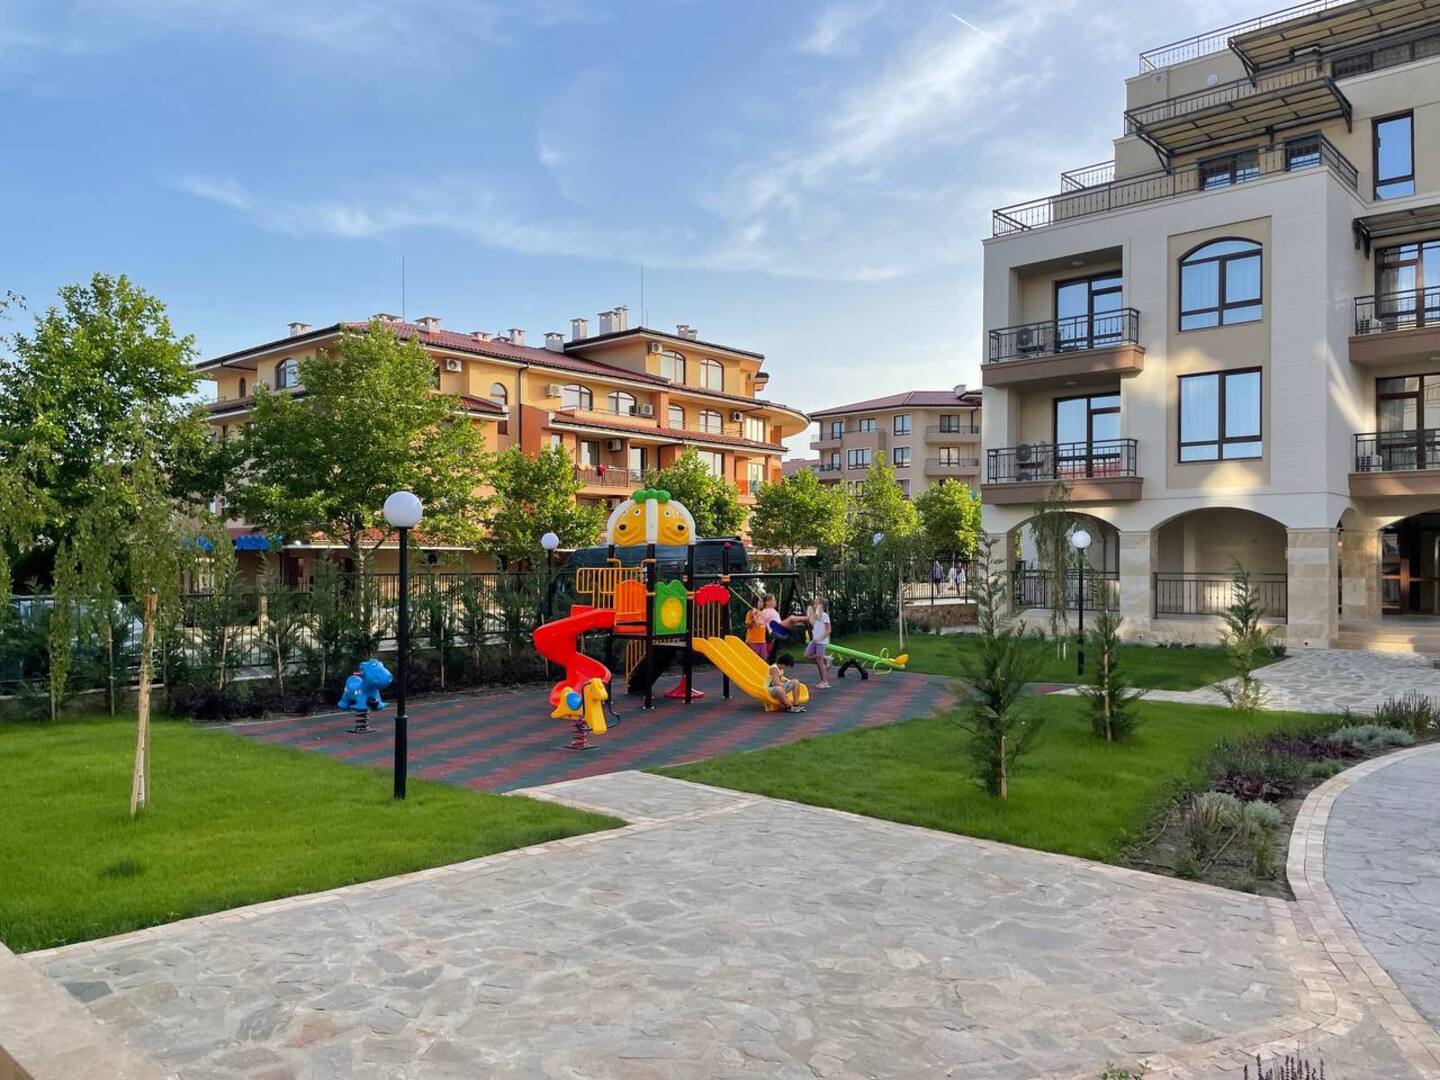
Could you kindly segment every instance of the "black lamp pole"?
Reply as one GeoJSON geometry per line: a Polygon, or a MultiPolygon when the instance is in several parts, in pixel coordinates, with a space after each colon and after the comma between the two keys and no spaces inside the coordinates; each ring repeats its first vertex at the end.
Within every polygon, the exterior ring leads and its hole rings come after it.
{"type": "Polygon", "coordinates": [[[1085,643],[1084,620],[1085,578],[1084,550],[1077,548],[1077,572],[1079,576],[1078,602],[1079,608],[1078,627],[1079,637],[1077,645],[1077,673],[1079,677],[1083,678],[1085,670],[1085,643]]]}
{"type": "Polygon", "coordinates": [[[403,800],[406,796],[408,745],[408,721],[406,709],[406,693],[409,641],[408,612],[408,527],[398,527],[399,534],[398,681],[396,700],[394,763],[394,798],[403,800]]]}

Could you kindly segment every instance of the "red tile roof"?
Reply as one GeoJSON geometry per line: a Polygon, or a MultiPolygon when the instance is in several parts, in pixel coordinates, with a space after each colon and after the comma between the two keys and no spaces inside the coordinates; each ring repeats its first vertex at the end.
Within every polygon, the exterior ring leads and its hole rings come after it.
{"type": "Polygon", "coordinates": [[[940,407],[977,408],[981,406],[981,392],[974,390],[964,391],[959,395],[953,390],[918,390],[899,393],[819,410],[813,410],[810,415],[814,418],[835,414],[862,411],[879,411],[893,408],[914,407],[940,407]]]}

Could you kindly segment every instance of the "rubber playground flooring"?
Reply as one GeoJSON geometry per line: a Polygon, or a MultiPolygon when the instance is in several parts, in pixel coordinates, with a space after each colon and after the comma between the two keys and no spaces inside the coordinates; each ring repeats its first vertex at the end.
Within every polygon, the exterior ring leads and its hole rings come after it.
{"type": "MultiPolygon", "coordinates": [[[[722,699],[720,674],[705,667],[696,671],[696,687],[707,695],[689,705],[661,696],[676,680],[666,676],[657,687],[654,710],[644,711],[642,697],[617,694],[618,720],[584,752],[564,749],[572,733],[569,723],[551,719],[546,691],[539,689],[420,699],[409,704],[409,775],[485,790],[504,791],[626,770],[683,763],[791,742],[799,739],[926,716],[954,701],[948,678],[911,673],[892,673],[860,681],[853,673],[827,690],[813,689],[806,713],[765,713],[759,703],[732,688],[731,699],[722,699]]],[[[393,744],[393,701],[390,708],[371,717],[371,735],[350,735],[351,714],[334,713],[227,725],[227,730],[258,741],[316,751],[361,766],[391,768],[393,744]]]]}

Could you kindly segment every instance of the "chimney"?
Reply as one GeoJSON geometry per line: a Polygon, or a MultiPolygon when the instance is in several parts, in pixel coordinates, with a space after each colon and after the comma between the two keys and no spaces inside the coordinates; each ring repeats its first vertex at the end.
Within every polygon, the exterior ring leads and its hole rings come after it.
{"type": "Polygon", "coordinates": [[[676,324],[676,336],[683,339],[687,338],[690,328],[688,324],[676,324]]]}
{"type": "Polygon", "coordinates": [[[381,312],[375,314],[370,318],[374,321],[378,321],[384,323],[398,323],[401,321],[399,316],[391,313],[385,313],[381,312]]]}
{"type": "Polygon", "coordinates": [[[299,337],[313,329],[311,324],[299,321],[288,323],[289,337],[299,337]]]}
{"type": "Polygon", "coordinates": [[[440,330],[442,321],[439,317],[431,316],[421,316],[416,321],[417,325],[424,331],[428,333],[434,333],[440,330]]]}
{"type": "Polygon", "coordinates": [[[490,332],[482,330],[477,330],[472,332],[471,336],[476,340],[482,342],[487,342],[491,340],[492,336],[490,332]]]}
{"type": "Polygon", "coordinates": [[[510,328],[508,334],[508,338],[510,342],[516,345],[524,345],[525,330],[521,328],[510,328]]]}
{"type": "Polygon", "coordinates": [[[564,335],[559,332],[546,332],[544,336],[545,340],[545,348],[550,351],[563,352],[564,346],[564,335]]]}
{"type": "Polygon", "coordinates": [[[623,331],[628,330],[628,306],[624,305],[620,305],[615,310],[617,324],[616,331],[623,331]]]}
{"type": "Polygon", "coordinates": [[[505,334],[501,333],[496,333],[493,338],[494,341],[507,344],[511,343],[511,339],[505,334]]]}
{"type": "Polygon", "coordinates": [[[602,311],[598,313],[599,328],[599,334],[603,336],[612,333],[616,330],[616,312],[613,310],[602,311]]]}
{"type": "Polygon", "coordinates": [[[571,338],[572,342],[584,340],[588,337],[588,319],[584,318],[573,318],[570,320],[571,330],[571,338]]]}
{"type": "Polygon", "coordinates": [[[957,399],[962,398],[966,392],[966,384],[956,384],[953,388],[953,393],[957,399]]]}

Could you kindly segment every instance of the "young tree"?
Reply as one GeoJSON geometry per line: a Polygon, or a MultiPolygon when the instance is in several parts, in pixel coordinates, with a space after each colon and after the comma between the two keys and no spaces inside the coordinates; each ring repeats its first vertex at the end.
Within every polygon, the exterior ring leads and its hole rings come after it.
{"type": "Polygon", "coordinates": [[[582,485],[566,452],[558,447],[545,448],[531,458],[516,446],[489,457],[484,474],[494,493],[485,502],[486,547],[506,561],[539,557],[539,539],[548,530],[556,533],[564,547],[579,547],[595,543],[605,518],[601,508],[577,505],[576,496],[582,485]]]}
{"type": "Polygon", "coordinates": [[[1265,689],[1253,672],[1270,659],[1272,652],[1269,629],[1262,624],[1265,610],[1254,587],[1248,570],[1237,562],[1232,569],[1232,602],[1221,615],[1226,628],[1221,633],[1221,642],[1232,678],[1217,685],[1230,707],[1246,712],[1254,712],[1264,703],[1265,689]]]}
{"type": "Polygon", "coordinates": [[[862,551],[869,548],[872,537],[878,533],[884,535],[887,543],[897,550],[899,545],[916,537],[920,524],[915,504],[905,497],[892,468],[881,454],[876,454],[856,498],[853,528],[857,548],[862,551]]]}
{"type": "Polygon", "coordinates": [[[1069,538],[1078,520],[1070,509],[1070,488],[1062,481],[1055,481],[1043,499],[1034,504],[1031,527],[1035,543],[1038,569],[1043,578],[1049,599],[1051,636],[1058,652],[1063,651],[1065,639],[1068,634],[1068,576],[1074,557],[1069,538]]]}
{"type": "Polygon", "coordinates": [[[344,543],[356,569],[363,571],[369,553],[392,535],[381,511],[386,496],[399,489],[411,490],[425,503],[424,533],[461,544],[480,540],[482,503],[477,491],[484,480],[484,439],[478,423],[458,411],[458,398],[434,391],[434,363],[417,339],[402,343],[390,328],[375,320],[363,332],[345,333],[336,348],[299,363],[303,397],[257,387],[253,419],[243,432],[240,474],[231,500],[247,520],[292,540],[322,533],[344,543]]]}
{"type": "Polygon", "coordinates": [[[948,552],[952,559],[973,559],[981,540],[981,506],[979,494],[963,483],[947,478],[929,487],[914,500],[923,532],[932,553],[948,552]]]}
{"type": "MultiPolygon", "coordinates": [[[[1092,729],[1096,736],[1110,742],[1122,740],[1132,734],[1137,720],[1135,704],[1143,695],[1143,691],[1134,690],[1119,667],[1119,631],[1122,620],[1117,613],[1102,605],[1102,609],[1096,613],[1088,638],[1093,664],[1090,684],[1080,686],[1080,693],[1090,701],[1092,729]]],[[[1090,595],[1103,596],[1103,582],[1095,574],[1090,595]]]]}
{"type": "Polygon", "coordinates": [[[722,478],[713,475],[694,449],[688,447],[674,462],[662,469],[647,474],[646,487],[664,490],[689,509],[694,518],[698,538],[738,535],[745,526],[746,510],[739,503],[736,489],[722,478]]]}
{"type": "Polygon", "coordinates": [[[848,501],[840,484],[822,484],[813,472],[807,469],[782,479],[779,483],[761,485],[756,494],[756,503],[751,512],[749,526],[753,542],[760,547],[787,551],[793,561],[800,548],[814,547],[820,549],[839,546],[845,542],[848,525],[847,519],[848,501]]]}
{"type": "Polygon", "coordinates": [[[967,750],[974,775],[988,793],[1006,799],[1014,763],[1031,749],[1044,723],[1044,714],[1030,707],[1024,696],[1026,684],[1034,680],[1043,656],[1028,639],[1010,607],[1008,585],[1002,566],[994,566],[991,543],[983,545],[984,571],[971,591],[977,608],[978,633],[975,638],[978,648],[962,662],[962,678],[968,700],[961,706],[960,723],[968,736],[967,750]]]}

